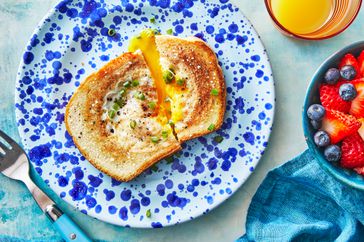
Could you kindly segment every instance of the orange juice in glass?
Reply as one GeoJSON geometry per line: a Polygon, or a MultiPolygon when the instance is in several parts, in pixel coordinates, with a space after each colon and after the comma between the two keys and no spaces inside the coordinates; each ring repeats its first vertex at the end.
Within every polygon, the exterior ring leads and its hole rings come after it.
{"type": "Polygon", "coordinates": [[[299,38],[308,39],[323,39],[331,37],[338,34],[346,29],[353,21],[359,12],[362,0],[265,0],[267,9],[275,24],[280,31],[287,35],[299,38]]]}

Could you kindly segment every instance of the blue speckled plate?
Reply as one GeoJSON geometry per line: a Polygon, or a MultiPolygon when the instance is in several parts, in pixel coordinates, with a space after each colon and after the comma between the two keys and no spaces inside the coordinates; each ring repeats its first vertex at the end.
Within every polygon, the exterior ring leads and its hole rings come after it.
{"type": "Polygon", "coordinates": [[[226,0],[214,1],[171,0],[97,1],[64,1],[57,5],[41,23],[29,42],[19,68],[15,104],[19,130],[23,144],[36,170],[48,185],[63,199],[83,212],[104,221],[119,225],[137,227],[159,227],[171,225],[192,219],[211,210],[230,196],[239,188],[253,171],[266,147],[272,125],[274,110],[274,84],[268,58],[264,48],[252,26],[239,10],[226,0]],[[90,164],[80,153],[65,130],[64,119],[65,107],[72,94],[86,76],[95,71],[108,61],[126,51],[129,39],[146,27],[157,28],[163,33],[172,28],[175,35],[183,37],[194,35],[207,41],[217,54],[225,75],[227,87],[227,105],[224,123],[221,130],[209,135],[185,143],[182,151],[171,160],[163,160],[130,183],[120,183],[101,173],[90,164]],[[114,28],[118,32],[114,37],[108,37],[108,28],[114,28]],[[215,143],[214,138],[219,135],[225,139],[220,143],[215,143]],[[150,18],[156,18],[156,24],[150,23],[150,18]],[[152,216],[145,216],[149,209],[152,216]]]}

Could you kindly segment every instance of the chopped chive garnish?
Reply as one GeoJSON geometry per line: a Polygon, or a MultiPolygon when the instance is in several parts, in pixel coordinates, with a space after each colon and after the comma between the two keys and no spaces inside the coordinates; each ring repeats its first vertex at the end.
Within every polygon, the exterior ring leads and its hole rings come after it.
{"type": "Polygon", "coordinates": [[[139,85],[139,81],[137,80],[133,80],[132,82],[132,86],[135,87],[139,85]]]}
{"type": "Polygon", "coordinates": [[[145,100],[145,95],[143,93],[139,92],[135,94],[134,97],[141,100],[145,100]]]}
{"type": "Polygon", "coordinates": [[[151,170],[155,172],[158,171],[158,167],[155,165],[154,164],[151,168],[151,170]]]}
{"type": "Polygon", "coordinates": [[[168,69],[174,74],[175,74],[175,67],[172,65],[170,65],[168,69]]]}
{"type": "Polygon", "coordinates": [[[166,32],[167,34],[172,35],[173,34],[173,30],[172,29],[168,29],[166,32]]]}
{"type": "Polygon", "coordinates": [[[121,109],[123,106],[125,106],[126,103],[124,102],[126,101],[121,98],[118,99],[114,102],[117,103],[121,109]]]}
{"type": "Polygon", "coordinates": [[[175,156],[180,157],[181,157],[181,152],[179,152],[175,154],[175,156]]]}
{"type": "Polygon", "coordinates": [[[215,129],[215,125],[214,124],[210,124],[208,128],[209,131],[213,131],[215,129]]]}
{"type": "Polygon", "coordinates": [[[171,120],[169,120],[168,123],[169,125],[174,126],[174,122],[171,120]]]}
{"type": "Polygon", "coordinates": [[[115,102],[112,107],[114,109],[112,110],[118,111],[120,109],[120,105],[116,102],[115,102]]]}
{"type": "Polygon", "coordinates": [[[131,125],[129,126],[133,129],[135,129],[135,128],[137,124],[135,120],[131,120],[129,125],[131,125]]]}
{"type": "Polygon", "coordinates": [[[174,75],[175,75],[175,70],[173,66],[171,64],[169,67],[169,71],[174,75]]]}
{"type": "Polygon", "coordinates": [[[167,138],[168,136],[168,131],[162,131],[162,136],[163,138],[167,138]]]}
{"type": "Polygon", "coordinates": [[[158,143],[160,140],[160,138],[155,136],[153,136],[152,135],[151,140],[153,143],[158,143]]]}
{"type": "Polygon", "coordinates": [[[146,212],[146,217],[149,218],[151,217],[151,211],[149,208],[146,212]]]}
{"type": "Polygon", "coordinates": [[[149,102],[148,105],[149,108],[154,110],[156,107],[156,103],[152,101],[153,102],[149,102]]]}
{"type": "Polygon", "coordinates": [[[131,85],[130,81],[125,81],[127,82],[124,82],[123,86],[127,88],[129,88],[131,85]]]}
{"type": "Polygon", "coordinates": [[[126,90],[124,89],[125,88],[121,89],[119,93],[121,96],[125,94],[126,90]]]}
{"type": "Polygon", "coordinates": [[[221,143],[222,142],[224,138],[221,136],[216,136],[215,138],[214,136],[214,141],[217,143],[221,143]]]}
{"type": "Polygon", "coordinates": [[[169,164],[173,162],[174,160],[173,156],[171,156],[164,159],[168,162],[166,163],[169,164]]]}
{"type": "Polygon", "coordinates": [[[220,93],[219,92],[217,89],[212,89],[211,91],[211,95],[216,96],[220,93]]]}
{"type": "Polygon", "coordinates": [[[143,93],[139,93],[139,99],[141,100],[145,100],[145,95],[143,93]]]}
{"type": "Polygon", "coordinates": [[[185,80],[181,78],[178,78],[176,81],[177,84],[181,86],[183,86],[185,84],[185,80]]]}
{"type": "Polygon", "coordinates": [[[172,82],[173,78],[174,78],[174,74],[173,70],[169,69],[170,70],[165,70],[163,73],[163,79],[167,84],[172,82]]]}
{"type": "Polygon", "coordinates": [[[156,20],[155,17],[151,17],[153,18],[150,18],[150,22],[154,24],[155,24],[156,20]]]}
{"type": "Polygon", "coordinates": [[[108,116],[111,120],[112,119],[115,117],[115,110],[109,110],[108,112],[108,116]]]}
{"type": "Polygon", "coordinates": [[[111,37],[115,35],[116,33],[115,29],[110,28],[108,31],[108,35],[111,37]]]}
{"type": "Polygon", "coordinates": [[[143,36],[139,35],[135,38],[137,39],[141,39],[142,37],[143,36]]]}

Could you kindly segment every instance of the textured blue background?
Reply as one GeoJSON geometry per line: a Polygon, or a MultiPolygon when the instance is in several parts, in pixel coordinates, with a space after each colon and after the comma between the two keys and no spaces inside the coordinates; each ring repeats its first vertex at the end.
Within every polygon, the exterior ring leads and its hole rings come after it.
{"type": "MultiPolygon", "coordinates": [[[[290,39],[281,35],[273,26],[265,9],[263,1],[235,0],[231,1],[240,8],[251,21],[262,38],[270,57],[276,82],[277,110],[274,130],[269,147],[264,157],[254,173],[232,198],[207,215],[190,222],[175,226],[156,230],[146,229],[134,229],[118,227],[101,222],[80,213],[61,201],[36,177],[36,182],[49,193],[61,206],[65,210],[95,239],[101,239],[111,241],[170,241],[172,237],[174,241],[230,241],[236,238],[245,231],[244,226],[246,213],[251,197],[269,169],[274,167],[306,148],[301,127],[301,108],[305,91],[312,74],[317,67],[329,54],[342,47],[363,38],[364,32],[362,25],[364,21],[364,15],[362,11],[352,26],[345,32],[339,36],[332,39],[318,42],[310,42],[290,39]]],[[[57,1],[53,0],[0,0],[0,67],[0,73],[2,73],[0,93],[0,128],[19,140],[15,122],[13,103],[16,71],[25,45],[35,27],[41,19],[57,1]]],[[[46,218],[40,211],[30,195],[22,184],[9,180],[0,174],[0,234],[8,237],[39,240],[60,240],[59,235],[54,231],[46,218]]]]}

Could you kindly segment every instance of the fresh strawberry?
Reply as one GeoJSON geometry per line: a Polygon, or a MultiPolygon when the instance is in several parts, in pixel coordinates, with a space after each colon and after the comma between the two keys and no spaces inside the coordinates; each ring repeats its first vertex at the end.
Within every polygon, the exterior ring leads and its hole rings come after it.
{"type": "Polygon", "coordinates": [[[358,59],[359,72],[361,77],[364,77],[364,49],[359,56],[358,59]]]}
{"type": "Polygon", "coordinates": [[[361,125],[361,121],[360,123],[354,116],[346,114],[343,113],[335,110],[331,110],[329,108],[326,112],[325,116],[322,121],[322,130],[326,131],[330,136],[331,142],[333,144],[335,144],[339,142],[345,138],[357,132],[361,125]]]}
{"type": "Polygon", "coordinates": [[[358,133],[356,133],[348,137],[343,140],[341,150],[342,148],[341,166],[348,168],[363,167],[364,165],[364,142],[363,140],[358,133]]]}
{"type": "Polygon", "coordinates": [[[360,77],[359,65],[357,60],[353,55],[349,53],[350,54],[346,54],[342,59],[339,65],[339,69],[346,65],[352,65],[355,70],[357,74],[355,77],[355,79],[360,77]]]}
{"type": "Polygon", "coordinates": [[[359,174],[362,175],[364,175],[364,165],[363,167],[358,167],[353,169],[359,174]]]}
{"type": "Polygon", "coordinates": [[[362,124],[359,130],[358,131],[359,134],[364,141],[364,118],[362,118],[358,120],[362,123],[360,124],[362,124]]]}
{"type": "Polygon", "coordinates": [[[351,102],[351,106],[349,112],[349,113],[353,115],[357,118],[364,118],[364,78],[360,78],[362,79],[358,79],[351,82],[355,87],[357,92],[357,95],[355,99],[351,102]]]}
{"type": "Polygon", "coordinates": [[[340,97],[339,93],[339,89],[340,85],[344,83],[343,81],[339,81],[336,85],[322,84],[319,91],[320,93],[320,97],[321,103],[326,109],[330,109],[335,110],[346,113],[350,112],[349,111],[351,106],[351,102],[345,101],[340,97]]]}

